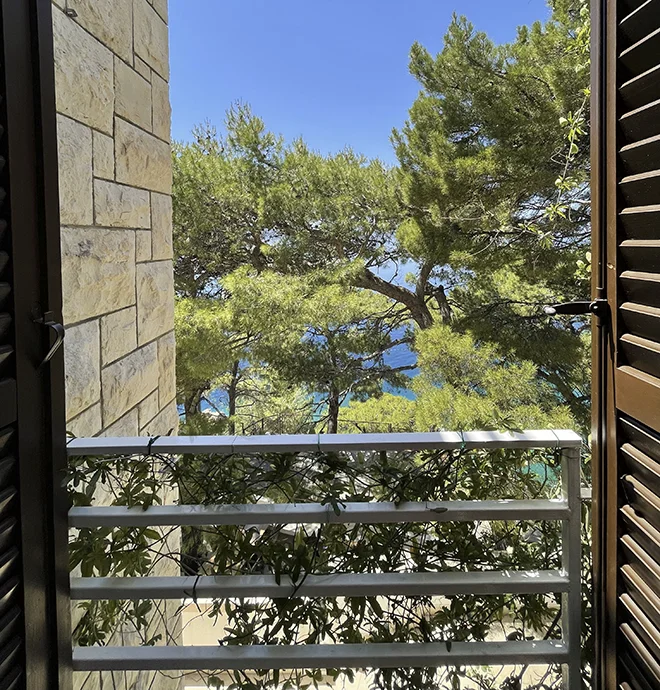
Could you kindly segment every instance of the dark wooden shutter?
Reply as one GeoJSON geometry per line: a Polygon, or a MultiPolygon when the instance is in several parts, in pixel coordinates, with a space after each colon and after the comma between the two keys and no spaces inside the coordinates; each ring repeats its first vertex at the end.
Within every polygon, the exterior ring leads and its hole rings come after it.
{"type": "Polygon", "coordinates": [[[593,144],[594,296],[607,298],[611,312],[610,322],[594,328],[594,469],[596,660],[597,688],[660,689],[660,0],[595,0],[593,7],[593,144]]]}
{"type": "Polygon", "coordinates": [[[50,0],[0,0],[0,690],[67,688],[70,678],[69,603],[67,593],[66,509],[60,490],[64,465],[63,365],[60,352],[47,366],[39,366],[50,346],[49,329],[36,321],[48,310],[61,317],[61,304],[55,110],[50,0]]]}

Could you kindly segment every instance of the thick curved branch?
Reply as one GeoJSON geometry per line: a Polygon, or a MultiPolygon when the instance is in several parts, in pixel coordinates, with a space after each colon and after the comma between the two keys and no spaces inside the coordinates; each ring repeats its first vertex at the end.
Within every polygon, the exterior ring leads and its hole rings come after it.
{"type": "Polygon", "coordinates": [[[364,269],[360,276],[354,282],[355,286],[373,291],[383,295],[405,306],[410,312],[412,317],[421,329],[425,329],[431,326],[433,322],[433,318],[430,311],[423,298],[421,300],[416,293],[406,288],[393,284],[384,280],[367,269],[364,269]]]}

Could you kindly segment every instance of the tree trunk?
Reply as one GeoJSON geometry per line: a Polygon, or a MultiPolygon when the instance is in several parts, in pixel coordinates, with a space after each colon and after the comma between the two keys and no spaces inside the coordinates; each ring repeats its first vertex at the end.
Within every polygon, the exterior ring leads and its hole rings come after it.
{"type": "Polygon", "coordinates": [[[340,396],[338,391],[332,390],[328,401],[328,433],[333,434],[338,433],[338,419],[340,407],[340,396]]]}
{"type": "Polygon", "coordinates": [[[201,413],[201,401],[204,389],[198,389],[186,395],[184,402],[184,411],[186,416],[192,416],[201,413]]]}
{"type": "Polygon", "coordinates": [[[228,428],[229,435],[235,435],[235,419],[237,400],[237,392],[239,376],[239,370],[240,362],[236,361],[232,364],[231,379],[228,389],[228,415],[229,419],[228,428]]]}

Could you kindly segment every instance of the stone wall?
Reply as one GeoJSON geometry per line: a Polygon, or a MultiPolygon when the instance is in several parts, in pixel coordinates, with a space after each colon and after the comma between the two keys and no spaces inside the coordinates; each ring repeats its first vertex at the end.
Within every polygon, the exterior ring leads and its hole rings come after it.
{"type": "MultiPolygon", "coordinates": [[[[60,172],[60,199],[64,322],[66,327],[65,349],[67,426],[77,436],[111,435],[128,436],[166,434],[177,430],[178,418],[175,400],[174,297],[172,267],[171,170],[167,0],[53,0],[53,19],[60,172]]],[[[172,690],[181,686],[176,674],[116,673],[74,673],[75,689],[172,690]]],[[[158,602],[149,630],[163,634],[162,644],[180,635],[179,602],[158,602]]],[[[140,637],[126,623],[108,640],[112,644],[140,644],[140,637]]],[[[154,570],[154,575],[178,575],[177,564],[165,559],[154,570]]],[[[173,551],[178,551],[179,531],[173,532],[168,540],[173,551]]],[[[81,610],[73,607],[73,624],[80,620],[81,610]]],[[[97,495],[98,503],[107,502],[107,494],[97,495]]]]}
{"type": "Polygon", "coordinates": [[[128,436],[164,434],[176,429],[178,420],[175,402],[171,204],[171,168],[167,0],[54,0],[53,15],[60,171],[64,317],[66,329],[65,352],[68,429],[77,436],[107,435],[128,436]]]}

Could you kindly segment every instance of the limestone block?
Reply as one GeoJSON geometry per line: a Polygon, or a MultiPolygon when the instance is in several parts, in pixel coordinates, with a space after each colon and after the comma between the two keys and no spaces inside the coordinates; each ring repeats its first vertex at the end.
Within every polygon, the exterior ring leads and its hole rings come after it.
{"type": "Polygon", "coordinates": [[[72,419],[100,400],[101,388],[100,357],[100,329],[98,319],[67,328],[64,346],[65,376],[66,388],[66,413],[67,419],[72,419]]]}
{"type": "Polygon", "coordinates": [[[152,4],[153,4],[154,8],[166,23],[168,22],[168,0],[153,0],[152,4]]]}
{"type": "Polygon", "coordinates": [[[94,176],[98,178],[103,178],[111,180],[114,179],[114,140],[110,137],[94,130],[93,135],[93,156],[94,176]]]}
{"type": "Polygon", "coordinates": [[[150,228],[150,200],[148,191],[103,180],[95,180],[94,185],[95,215],[96,224],[105,227],[136,228],[150,228]]]}
{"type": "Polygon", "coordinates": [[[159,380],[159,400],[161,408],[176,397],[175,368],[175,336],[173,331],[158,339],[159,380]]]}
{"type": "Polygon", "coordinates": [[[134,0],[134,49],[136,54],[145,61],[148,65],[165,79],[169,79],[169,62],[168,29],[166,24],[146,0],[134,0]]]}
{"type": "Polygon", "coordinates": [[[63,309],[65,323],[73,323],[130,306],[135,304],[135,249],[134,232],[129,230],[112,230],[101,228],[87,229],[63,227],[61,236],[62,252],[63,309]]]}
{"type": "Polygon", "coordinates": [[[172,200],[170,196],[161,194],[151,193],[151,200],[152,226],[152,256],[154,260],[171,259],[173,255],[172,234],[172,200]]]}
{"type": "Polygon", "coordinates": [[[152,257],[152,246],[151,231],[147,230],[136,230],[136,262],[141,262],[150,261],[152,257]]]}
{"type": "Polygon", "coordinates": [[[135,437],[139,435],[138,426],[138,412],[137,408],[134,408],[118,420],[106,428],[100,435],[106,437],[135,437]]]}
{"type": "Polygon", "coordinates": [[[115,110],[116,114],[145,129],[152,131],[152,105],[151,84],[143,77],[120,59],[115,58],[115,110]]]}
{"type": "Polygon", "coordinates": [[[151,69],[142,59],[135,55],[134,58],[134,67],[137,72],[143,77],[147,80],[151,82],[151,77],[152,73],[151,69]]]}
{"type": "Polygon", "coordinates": [[[117,118],[116,123],[115,152],[116,160],[116,177],[118,181],[130,185],[170,194],[172,184],[171,149],[170,145],[127,122],[117,118]]]}
{"type": "Polygon", "coordinates": [[[58,114],[57,121],[59,172],[60,214],[62,224],[79,225],[89,225],[93,224],[92,193],[92,131],[86,126],[58,114]]]}
{"type": "Polygon", "coordinates": [[[103,369],[101,377],[103,389],[103,422],[106,427],[122,417],[129,410],[137,405],[148,394],[157,388],[159,372],[158,368],[156,343],[152,343],[132,352],[123,358],[103,369]]]}
{"type": "MultiPolygon", "coordinates": [[[[73,419],[67,422],[67,431],[75,436],[79,438],[84,437],[90,437],[94,436],[100,432],[102,428],[101,407],[100,403],[97,403],[88,408],[73,419]]],[[[99,387],[100,385],[100,371],[99,373],[99,387]]]]}
{"type": "Polygon", "coordinates": [[[136,279],[137,293],[138,344],[142,345],[173,329],[174,317],[174,296],[172,263],[167,261],[140,264],[136,265],[137,275],[136,279]]]}
{"type": "Polygon", "coordinates": [[[167,82],[154,73],[152,83],[153,117],[153,133],[160,138],[170,142],[171,130],[171,108],[169,96],[169,86],[167,82]]]}
{"type": "Polygon", "coordinates": [[[132,60],[132,0],[68,0],[68,6],[78,14],[75,20],[115,53],[128,62],[132,60]]]}
{"type": "Polygon", "coordinates": [[[142,435],[143,431],[149,422],[156,417],[159,411],[158,396],[158,391],[156,390],[149,394],[138,406],[139,417],[140,435],[142,435]]]}
{"type": "Polygon", "coordinates": [[[114,103],[113,55],[103,44],[96,40],[73,20],[60,11],[54,11],[53,17],[56,99],[58,112],[73,118],[108,134],[112,134],[114,103]]]}
{"type": "Polygon", "coordinates": [[[137,348],[136,311],[134,306],[101,317],[101,354],[103,367],[108,364],[122,357],[137,348]]]}
{"type": "Polygon", "coordinates": [[[156,417],[147,424],[142,433],[149,436],[158,435],[177,435],[179,420],[178,411],[174,400],[163,409],[159,413],[156,417]]]}

